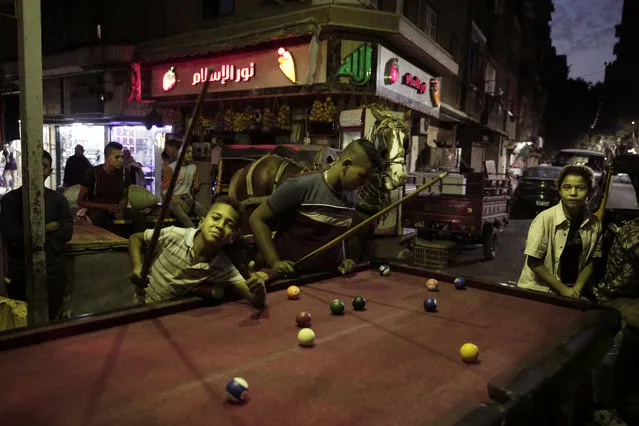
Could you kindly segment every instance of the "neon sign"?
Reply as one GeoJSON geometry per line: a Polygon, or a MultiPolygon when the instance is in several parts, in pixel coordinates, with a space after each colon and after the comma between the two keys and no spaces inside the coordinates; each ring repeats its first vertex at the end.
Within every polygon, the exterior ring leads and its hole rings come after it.
{"type": "Polygon", "coordinates": [[[440,96],[439,81],[435,78],[431,78],[430,81],[430,91],[431,101],[433,106],[436,107],[440,105],[440,96]]]}
{"type": "Polygon", "coordinates": [[[392,58],[386,63],[384,77],[384,83],[387,85],[391,85],[396,83],[400,79],[399,71],[398,58],[392,58]]]}
{"type": "Polygon", "coordinates": [[[418,94],[425,94],[428,89],[428,85],[427,81],[421,81],[420,77],[415,76],[410,73],[406,73],[402,80],[402,84],[406,86],[410,87],[416,90],[418,94]]]}
{"type": "Polygon", "coordinates": [[[255,63],[251,62],[247,67],[240,68],[233,65],[226,64],[221,66],[217,71],[213,71],[209,76],[208,68],[201,68],[199,72],[194,72],[192,80],[192,87],[207,81],[214,82],[218,82],[222,85],[224,85],[228,82],[233,82],[238,83],[243,82],[247,82],[255,76],[255,63]]]}
{"type": "Polygon", "coordinates": [[[282,73],[293,83],[297,83],[296,79],[295,64],[294,60],[290,52],[281,46],[277,51],[278,55],[278,59],[279,67],[282,73]]]}
{"type": "Polygon", "coordinates": [[[174,88],[177,82],[177,78],[175,73],[174,71],[174,67],[171,67],[164,75],[163,77],[162,86],[164,92],[168,92],[174,88]]]}
{"type": "Polygon", "coordinates": [[[372,69],[372,47],[368,44],[362,44],[359,48],[352,52],[345,58],[344,63],[340,68],[338,72],[338,76],[350,77],[353,84],[362,86],[367,84],[370,80],[372,69]]]}

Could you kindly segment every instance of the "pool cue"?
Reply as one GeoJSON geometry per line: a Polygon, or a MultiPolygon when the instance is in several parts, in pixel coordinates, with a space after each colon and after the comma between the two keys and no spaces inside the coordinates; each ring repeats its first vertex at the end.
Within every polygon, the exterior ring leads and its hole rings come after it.
{"type": "MultiPolygon", "coordinates": [[[[149,269],[154,256],[154,253],[169,205],[179,175],[193,132],[196,125],[196,121],[199,117],[200,111],[210,83],[210,79],[207,79],[202,85],[201,91],[197,99],[193,113],[184,136],[180,154],[168,188],[161,207],[160,214],[156,223],[153,234],[146,251],[141,274],[143,281],[148,275],[149,269]]],[[[212,75],[212,69],[209,69],[207,75],[212,75]]]]}
{"type": "Polygon", "coordinates": [[[419,187],[413,192],[407,195],[376,213],[359,224],[337,237],[295,262],[294,267],[298,266],[305,261],[317,255],[361,230],[365,226],[387,213],[396,208],[403,203],[438,182],[444,179],[450,172],[446,171],[430,181],[419,187]]]}

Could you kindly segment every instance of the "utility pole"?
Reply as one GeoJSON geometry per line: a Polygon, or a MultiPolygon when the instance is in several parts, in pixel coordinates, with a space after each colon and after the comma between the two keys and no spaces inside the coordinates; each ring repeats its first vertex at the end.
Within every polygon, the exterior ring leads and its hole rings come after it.
{"type": "Polygon", "coordinates": [[[45,238],[45,217],[43,169],[42,164],[43,136],[43,104],[41,22],[41,7],[40,0],[16,0],[16,11],[18,22],[21,133],[23,190],[23,220],[28,311],[28,324],[32,326],[46,323],[48,319],[48,302],[46,268],[46,261],[44,248],[45,238]]]}

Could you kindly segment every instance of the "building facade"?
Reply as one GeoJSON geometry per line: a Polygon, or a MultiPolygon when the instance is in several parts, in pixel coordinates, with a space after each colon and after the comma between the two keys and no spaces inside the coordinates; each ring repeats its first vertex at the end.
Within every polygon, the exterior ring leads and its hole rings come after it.
{"type": "MultiPolygon", "coordinates": [[[[535,2],[447,0],[309,0],[300,2],[237,0],[186,2],[176,0],[127,2],[68,0],[65,5],[43,5],[44,107],[49,139],[56,143],[61,167],[72,146],[87,138],[95,139],[96,152],[101,144],[115,138],[149,161],[158,162],[159,132],[180,134],[194,104],[202,79],[212,79],[196,142],[206,145],[220,137],[237,143],[302,143],[344,145],[344,137],[339,130],[339,113],[376,103],[394,111],[412,110],[412,133],[408,161],[410,171],[447,167],[481,170],[484,160],[493,160],[499,170],[506,170],[508,149],[516,142],[538,142],[543,131],[540,120],[545,102],[543,82],[538,78],[549,39],[550,1],[535,2]],[[81,125],[91,129],[74,132],[81,125]],[[153,152],[144,145],[155,145],[153,152]]],[[[9,60],[0,67],[5,138],[17,138],[17,63],[9,60]]],[[[205,147],[198,154],[205,158],[205,147]]]]}

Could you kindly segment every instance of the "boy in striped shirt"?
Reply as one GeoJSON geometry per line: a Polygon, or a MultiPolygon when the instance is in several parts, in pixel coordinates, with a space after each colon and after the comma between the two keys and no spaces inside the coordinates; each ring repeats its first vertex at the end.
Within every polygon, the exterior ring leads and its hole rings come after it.
{"type": "Polygon", "coordinates": [[[241,215],[241,207],[237,201],[226,197],[221,197],[212,206],[197,228],[168,227],[161,230],[155,256],[147,279],[143,280],[141,276],[144,252],[153,235],[152,229],[130,236],[129,253],[133,268],[131,279],[137,288],[137,301],[149,303],[171,299],[187,295],[220,298],[223,294],[225,288],[230,286],[251,302],[255,308],[262,308],[265,304],[266,293],[264,283],[267,276],[263,272],[254,273],[247,281],[236,269],[222,249],[236,236],[241,215]]]}

